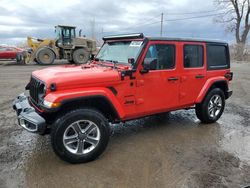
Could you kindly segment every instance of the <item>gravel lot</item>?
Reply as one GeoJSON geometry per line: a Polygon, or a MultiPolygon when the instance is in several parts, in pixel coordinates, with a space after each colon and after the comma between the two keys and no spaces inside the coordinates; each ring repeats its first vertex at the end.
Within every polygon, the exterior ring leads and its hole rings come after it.
{"type": "Polygon", "coordinates": [[[90,163],[77,165],[68,164],[56,157],[51,148],[49,135],[44,137],[26,132],[16,125],[16,116],[11,106],[13,100],[19,93],[23,92],[26,85],[33,70],[42,68],[45,66],[31,65],[26,66],[16,65],[12,62],[0,62],[0,163],[0,188],[11,187],[84,187],[102,188],[111,187],[192,187],[230,187],[235,188],[250,185],[250,63],[232,63],[232,69],[234,73],[234,80],[231,87],[234,91],[233,95],[227,102],[224,115],[217,123],[208,125],[200,124],[195,115],[194,110],[172,112],[164,117],[151,117],[112,126],[113,133],[106,151],[99,159],[90,163]]]}

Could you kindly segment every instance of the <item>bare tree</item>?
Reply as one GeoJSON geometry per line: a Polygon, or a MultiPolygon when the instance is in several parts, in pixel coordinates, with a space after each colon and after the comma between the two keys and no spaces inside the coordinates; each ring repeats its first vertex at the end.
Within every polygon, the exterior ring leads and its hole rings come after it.
{"type": "Polygon", "coordinates": [[[215,0],[215,3],[217,7],[218,5],[218,9],[226,11],[224,13],[224,14],[216,18],[216,21],[227,25],[227,30],[234,33],[237,45],[237,54],[239,60],[242,60],[244,55],[244,49],[247,42],[247,39],[250,28],[249,18],[250,10],[250,0],[215,0]]]}

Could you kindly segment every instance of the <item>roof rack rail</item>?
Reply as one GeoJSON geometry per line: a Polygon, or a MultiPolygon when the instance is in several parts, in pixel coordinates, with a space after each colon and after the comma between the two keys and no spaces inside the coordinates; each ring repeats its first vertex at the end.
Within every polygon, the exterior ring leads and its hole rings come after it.
{"type": "Polygon", "coordinates": [[[104,42],[105,41],[107,40],[111,40],[126,39],[138,39],[142,38],[143,40],[144,36],[143,33],[131,33],[133,34],[129,34],[113,35],[103,37],[104,42]]]}

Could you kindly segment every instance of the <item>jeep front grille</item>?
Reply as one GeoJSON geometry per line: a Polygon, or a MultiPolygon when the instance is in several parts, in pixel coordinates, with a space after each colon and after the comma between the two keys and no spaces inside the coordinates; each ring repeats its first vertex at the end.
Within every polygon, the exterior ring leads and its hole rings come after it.
{"type": "Polygon", "coordinates": [[[34,103],[38,104],[40,99],[39,100],[39,95],[41,91],[40,89],[42,85],[44,85],[41,81],[33,77],[31,77],[29,89],[30,93],[30,96],[32,100],[32,102],[36,102],[34,103]]]}

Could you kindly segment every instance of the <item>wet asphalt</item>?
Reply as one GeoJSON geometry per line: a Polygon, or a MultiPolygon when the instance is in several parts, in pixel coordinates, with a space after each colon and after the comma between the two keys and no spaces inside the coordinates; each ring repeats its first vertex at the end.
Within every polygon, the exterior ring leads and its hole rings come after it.
{"type": "Polygon", "coordinates": [[[0,62],[0,188],[25,187],[82,187],[98,188],[115,187],[167,187],[199,188],[212,187],[242,187],[250,185],[250,63],[232,63],[232,69],[234,73],[234,80],[231,86],[234,92],[233,96],[226,102],[225,112],[218,122],[210,125],[201,124],[195,115],[194,110],[182,110],[159,116],[153,116],[112,126],[112,135],[106,151],[95,161],[85,164],[72,165],[62,161],[52,152],[49,135],[44,137],[26,132],[16,125],[16,116],[11,107],[12,101],[18,94],[23,92],[33,70],[44,68],[43,66],[33,65],[24,66],[9,62],[0,62]]]}

